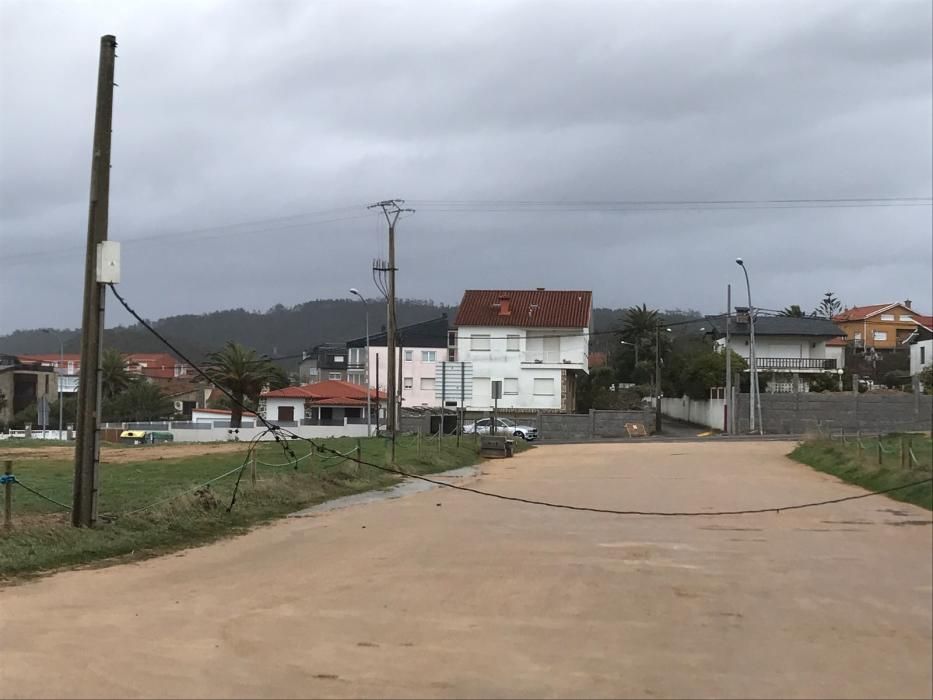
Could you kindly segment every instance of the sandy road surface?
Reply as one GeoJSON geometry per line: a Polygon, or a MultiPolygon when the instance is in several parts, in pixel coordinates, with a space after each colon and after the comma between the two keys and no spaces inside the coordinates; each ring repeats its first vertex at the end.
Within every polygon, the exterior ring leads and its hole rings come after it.
{"type": "MultiPolygon", "coordinates": [[[[101,462],[106,463],[126,463],[162,459],[173,459],[206,454],[216,454],[234,452],[245,452],[247,443],[235,442],[220,442],[216,443],[187,443],[116,447],[105,446],[101,448],[101,462]]],[[[70,460],[74,458],[74,447],[61,445],[57,446],[36,446],[22,447],[10,446],[0,443],[0,459],[27,460],[70,460]]]]}
{"type": "MultiPolygon", "coordinates": [[[[879,497],[811,510],[753,516],[696,518],[620,517],[546,509],[435,489],[413,496],[278,523],[236,539],[174,556],[100,570],[71,572],[0,591],[0,692],[3,696],[220,697],[929,697],[931,693],[933,538],[929,512],[879,497]]],[[[489,465],[477,484],[490,490],[597,506],[654,509],[759,507],[855,494],[861,491],[784,459],[785,443],[550,446],[489,465]]]]}

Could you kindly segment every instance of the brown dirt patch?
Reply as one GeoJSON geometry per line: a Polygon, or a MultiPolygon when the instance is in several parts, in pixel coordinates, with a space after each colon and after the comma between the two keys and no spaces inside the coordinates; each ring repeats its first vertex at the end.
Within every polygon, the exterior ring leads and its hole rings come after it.
{"type": "MultiPolygon", "coordinates": [[[[242,452],[246,447],[245,443],[235,442],[224,442],[220,443],[186,443],[143,446],[106,446],[102,448],[101,460],[105,463],[124,463],[155,460],[156,459],[174,459],[201,455],[242,452]]],[[[74,448],[69,446],[54,446],[30,448],[22,447],[21,448],[0,446],[0,459],[29,460],[53,460],[60,461],[73,459],[74,448]]]]}

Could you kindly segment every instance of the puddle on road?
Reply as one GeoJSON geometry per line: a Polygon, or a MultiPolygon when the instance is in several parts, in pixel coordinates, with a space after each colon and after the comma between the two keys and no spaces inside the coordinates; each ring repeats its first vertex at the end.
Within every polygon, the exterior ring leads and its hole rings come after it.
{"type": "MultiPolygon", "coordinates": [[[[392,500],[442,487],[422,480],[410,478],[388,489],[368,491],[339,498],[316,505],[289,515],[288,518],[306,517],[358,505],[362,505],[387,500],[392,500]]],[[[429,475],[429,478],[442,480],[447,479],[456,480],[474,476],[479,473],[477,467],[465,467],[457,469],[429,475]]]]}

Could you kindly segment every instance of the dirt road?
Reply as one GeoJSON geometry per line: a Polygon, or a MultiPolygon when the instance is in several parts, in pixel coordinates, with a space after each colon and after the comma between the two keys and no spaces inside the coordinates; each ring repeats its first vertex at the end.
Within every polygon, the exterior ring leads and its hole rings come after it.
{"type": "MultiPolygon", "coordinates": [[[[413,496],[282,522],[230,541],[142,563],[60,575],[0,591],[0,696],[13,697],[672,697],[930,697],[933,623],[930,513],[880,497],[809,510],[752,516],[687,518],[621,517],[549,509],[435,489],[413,496]]],[[[751,508],[837,497],[862,492],[783,458],[787,443],[681,444],[550,446],[487,465],[476,485],[497,492],[601,507],[685,510],[751,508]]]]}

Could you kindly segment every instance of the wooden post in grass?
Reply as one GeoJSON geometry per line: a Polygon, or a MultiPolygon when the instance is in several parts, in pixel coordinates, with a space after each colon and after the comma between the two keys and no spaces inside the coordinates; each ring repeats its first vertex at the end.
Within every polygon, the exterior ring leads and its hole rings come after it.
{"type": "Polygon", "coordinates": [[[420,460],[422,453],[422,436],[423,426],[419,425],[417,436],[417,453],[420,460]]]}
{"type": "Polygon", "coordinates": [[[879,436],[877,446],[877,462],[879,466],[883,466],[883,454],[880,434],[879,436]]]}
{"type": "Polygon", "coordinates": [[[902,469],[906,467],[906,456],[907,458],[906,449],[906,440],[902,435],[900,438],[900,465],[902,469]]]}
{"type": "Polygon", "coordinates": [[[12,526],[12,492],[13,482],[10,478],[12,475],[12,470],[13,462],[10,460],[4,460],[4,476],[7,477],[4,486],[4,528],[9,530],[12,526]]]}
{"type": "Polygon", "coordinates": [[[251,484],[254,488],[256,486],[257,478],[257,460],[255,450],[251,453],[250,466],[250,476],[251,484]]]}
{"type": "Polygon", "coordinates": [[[912,443],[912,439],[907,439],[907,454],[906,465],[911,471],[914,467],[913,460],[912,443]]]}

